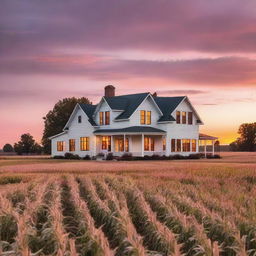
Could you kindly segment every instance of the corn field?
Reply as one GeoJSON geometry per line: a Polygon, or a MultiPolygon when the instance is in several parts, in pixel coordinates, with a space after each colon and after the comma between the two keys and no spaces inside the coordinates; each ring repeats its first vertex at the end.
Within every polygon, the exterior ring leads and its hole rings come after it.
{"type": "Polygon", "coordinates": [[[220,178],[199,180],[201,178],[179,178],[148,177],[137,175],[103,175],[63,174],[41,175],[37,174],[32,176],[22,175],[17,179],[11,175],[5,177],[5,183],[0,186],[0,255],[20,255],[24,256],[43,255],[74,256],[78,255],[99,256],[155,256],[202,255],[213,256],[224,255],[231,256],[256,255],[256,190],[255,185],[256,181],[255,177],[235,177],[226,181],[220,178]]]}

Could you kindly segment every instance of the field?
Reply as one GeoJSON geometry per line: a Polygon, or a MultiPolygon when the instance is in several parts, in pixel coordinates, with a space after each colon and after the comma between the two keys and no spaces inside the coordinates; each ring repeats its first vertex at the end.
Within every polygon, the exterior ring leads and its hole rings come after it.
{"type": "Polygon", "coordinates": [[[0,158],[0,255],[71,255],[106,256],[115,255],[120,256],[159,255],[228,255],[256,255],[256,153],[222,153],[223,158],[214,160],[144,161],[132,162],[108,162],[53,160],[46,157],[14,157],[0,158]]]}

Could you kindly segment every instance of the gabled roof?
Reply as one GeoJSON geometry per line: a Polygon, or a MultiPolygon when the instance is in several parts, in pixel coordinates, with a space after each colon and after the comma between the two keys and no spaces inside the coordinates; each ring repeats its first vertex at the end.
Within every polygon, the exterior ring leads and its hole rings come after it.
{"type": "Polygon", "coordinates": [[[138,94],[134,94],[117,96],[113,97],[104,97],[104,98],[112,110],[123,110],[123,112],[118,116],[117,116],[115,120],[117,120],[128,119],[134,112],[143,101],[149,94],[150,93],[140,93],[138,94]]]}
{"type": "Polygon", "coordinates": [[[114,133],[166,133],[166,132],[160,129],[148,126],[132,126],[130,127],[114,129],[99,129],[94,131],[95,134],[114,133]]]}
{"type": "Polygon", "coordinates": [[[97,125],[93,119],[93,114],[97,106],[98,105],[87,104],[79,103],[79,105],[81,108],[85,113],[88,117],[90,119],[88,119],[90,123],[94,126],[98,126],[97,125]]]}
{"type": "Polygon", "coordinates": [[[159,119],[158,122],[173,121],[175,121],[175,119],[171,114],[182,101],[184,100],[185,96],[182,96],[178,97],[153,97],[155,101],[159,107],[163,114],[159,119]]]}

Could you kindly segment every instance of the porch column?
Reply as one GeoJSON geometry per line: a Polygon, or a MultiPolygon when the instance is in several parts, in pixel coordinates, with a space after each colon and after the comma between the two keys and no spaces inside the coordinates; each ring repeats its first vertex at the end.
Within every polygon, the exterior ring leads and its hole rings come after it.
{"type": "Polygon", "coordinates": [[[215,153],[215,140],[213,140],[212,143],[212,155],[216,154],[215,153]]]}
{"type": "Polygon", "coordinates": [[[123,144],[124,148],[124,152],[126,152],[125,147],[126,147],[125,143],[126,137],[125,133],[123,137],[124,141],[123,144]]]}
{"type": "Polygon", "coordinates": [[[114,150],[114,144],[113,135],[111,135],[111,151],[113,154],[114,150]]]}
{"type": "Polygon", "coordinates": [[[144,158],[144,134],[142,132],[142,155],[144,158]]]}
{"type": "Polygon", "coordinates": [[[205,159],[207,155],[207,140],[204,140],[204,147],[205,159]]]}

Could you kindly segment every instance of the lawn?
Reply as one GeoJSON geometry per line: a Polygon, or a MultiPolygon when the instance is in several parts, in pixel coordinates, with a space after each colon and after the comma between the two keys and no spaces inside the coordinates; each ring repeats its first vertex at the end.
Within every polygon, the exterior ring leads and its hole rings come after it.
{"type": "Polygon", "coordinates": [[[213,255],[256,255],[256,153],[222,153],[223,158],[214,160],[197,160],[114,162],[54,160],[48,158],[29,157],[31,158],[15,157],[0,159],[0,250],[2,255],[94,255],[98,256],[119,255],[213,255]]]}

